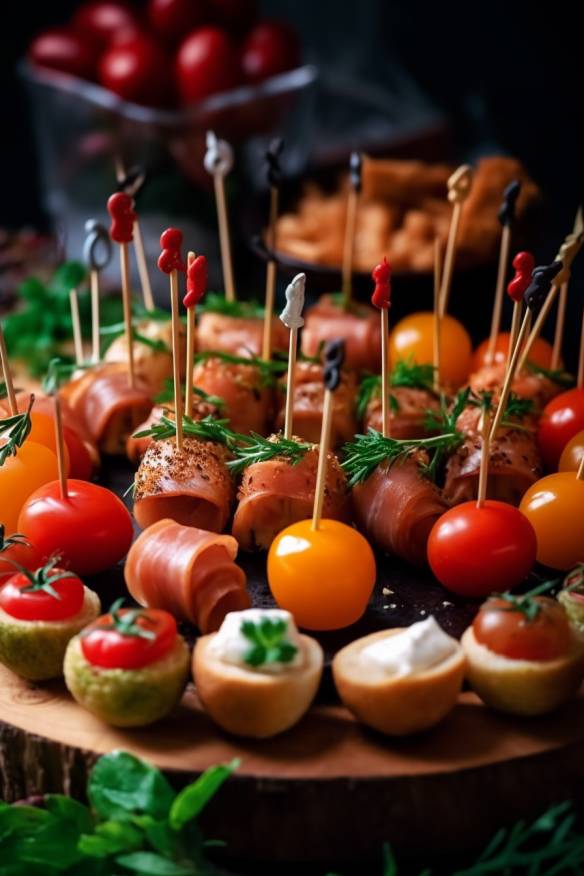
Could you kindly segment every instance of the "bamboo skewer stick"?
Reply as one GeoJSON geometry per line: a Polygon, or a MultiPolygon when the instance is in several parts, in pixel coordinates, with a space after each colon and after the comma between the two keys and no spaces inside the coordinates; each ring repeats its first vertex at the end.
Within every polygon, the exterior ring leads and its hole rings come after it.
{"type": "Polygon", "coordinates": [[[100,305],[99,282],[99,276],[97,270],[91,270],[90,275],[91,316],[92,322],[92,360],[95,364],[99,363],[101,356],[100,333],[100,305]]]}
{"type": "Polygon", "coordinates": [[[341,338],[327,343],[324,352],[324,364],[323,379],[325,388],[317,473],[311,530],[315,531],[319,529],[324,499],[332,418],[334,393],[340,384],[342,367],[345,353],[344,342],[341,338]]]}
{"type": "Polygon", "coordinates": [[[568,287],[568,282],[563,282],[560,287],[553,346],[551,364],[551,370],[558,370],[560,364],[565,322],[568,287]]]}
{"type": "Polygon", "coordinates": [[[480,464],[479,479],[477,499],[477,507],[482,507],[486,500],[488,481],[488,473],[490,457],[490,445],[491,441],[490,432],[490,417],[487,410],[483,410],[481,415],[480,428],[482,439],[481,460],[480,464]]]}
{"type": "MultiPolygon", "coordinates": [[[[144,307],[148,311],[152,311],[155,307],[141,229],[138,213],[134,213],[133,226],[133,241],[144,307]]],[[[145,181],[145,174],[143,170],[137,167],[127,173],[120,155],[115,156],[115,171],[119,190],[126,193],[134,200],[145,181]]]]}
{"type": "MultiPolygon", "coordinates": [[[[187,328],[186,351],[186,368],[185,373],[186,377],[185,390],[185,415],[192,419],[193,405],[193,375],[195,347],[196,304],[193,305],[187,308],[187,328]]],[[[195,252],[189,251],[187,259],[187,272],[195,260],[195,252]]]]}
{"type": "Polygon", "coordinates": [[[357,152],[352,152],[350,159],[350,171],[349,175],[350,185],[348,196],[342,263],[342,284],[343,306],[346,311],[350,308],[352,297],[353,262],[358,206],[361,189],[362,155],[357,152]]]}
{"type": "Polygon", "coordinates": [[[76,365],[82,365],[84,360],[83,344],[80,319],[78,293],[76,288],[70,290],[69,296],[73,334],[76,365]]]}
{"type": "Polygon", "coordinates": [[[112,252],[111,240],[104,226],[94,219],[89,219],[85,224],[86,238],[82,254],[90,272],[90,287],[92,334],[92,360],[95,365],[100,361],[101,355],[100,332],[100,304],[99,273],[110,263],[112,252]]]}
{"type": "Polygon", "coordinates": [[[284,438],[290,440],[293,434],[293,423],[295,379],[298,337],[298,330],[305,324],[302,315],[305,298],[305,287],[306,277],[304,272],[296,275],[286,289],[286,305],[280,316],[280,320],[290,330],[285,413],[284,438]]]}
{"type": "Polygon", "coordinates": [[[512,227],[514,222],[516,204],[521,188],[521,182],[514,180],[504,189],[502,205],[499,210],[498,217],[502,226],[502,230],[496,287],[487,355],[487,363],[493,363],[496,355],[497,340],[500,330],[503,300],[503,293],[508,266],[512,227]]]}
{"type": "Polygon", "coordinates": [[[533,345],[540,335],[544,324],[559,291],[559,286],[553,284],[551,289],[538,314],[533,323],[531,330],[523,348],[517,369],[519,373],[525,369],[533,345]]]}
{"type": "Polygon", "coordinates": [[[287,379],[285,415],[284,438],[288,440],[292,439],[293,431],[294,392],[295,390],[295,375],[297,355],[298,329],[291,329],[289,339],[289,351],[287,379]]]}
{"type": "Polygon", "coordinates": [[[121,274],[123,307],[125,332],[128,354],[128,374],[130,386],[135,387],[134,339],[133,335],[131,294],[128,243],[120,243],[121,274]]]}
{"type": "Polygon", "coordinates": [[[516,344],[510,358],[502,389],[498,406],[491,426],[490,439],[494,440],[506,407],[510,392],[513,379],[517,371],[517,367],[520,351],[526,336],[529,324],[529,311],[526,311],[525,315],[521,324],[516,344]]]}
{"type": "Polygon", "coordinates": [[[183,447],[183,425],[182,396],[180,372],[180,322],[179,303],[178,280],[178,273],[175,268],[170,274],[171,309],[172,315],[172,339],[173,361],[174,397],[175,409],[176,435],[176,447],[179,452],[183,447]]]}
{"type": "Polygon", "coordinates": [[[468,165],[462,165],[454,172],[448,180],[448,199],[453,205],[453,209],[445,254],[440,297],[440,314],[441,318],[445,315],[448,309],[458,233],[463,204],[470,193],[473,176],[472,168],[468,165]]]}
{"type": "Polygon", "coordinates": [[[389,308],[391,304],[391,267],[386,257],[372,270],[372,278],[375,282],[375,286],[371,301],[372,305],[380,310],[381,353],[381,384],[382,420],[382,434],[386,439],[390,434],[390,407],[389,403],[390,387],[390,372],[388,340],[389,336],[389,308]]]}
{"type": "Polygon", "coordinates": [[[14,417],[18,412],[18,406],[11,372],[9,362],[7,349],[2,325],[0,322],[0,361],[2,368],[3,378],[6,388],[7,396],[9,404],[10,414],[14,417]]]}
{"type": "Polygon", "coordinates": [[[270,203],[268,233],[268,248],[270,255],[267,265],[266,278],[264,316],[262,347],[262,360],[270,361],[272,353],[273,314],[274,306],[277,267],[274,255],[276,244],[276,226],[278,213],[279,195],[279,187],[281,176],[279,161],[279,156],[283,148],[283,143],[282,139],[275,139],[270,145],[266,153],[267,172],[270,189],[270,203]]]}
{"type": "Polygon", "coordinates": [[[577,479],[582,480],[584,480],[584,456],[582,456],[582,457],[579,464],[577,472],[577,479]]]}
{"type": "MultiPolygon", "coordinates": [[[[534,265],[534,259],[531,253],[523,251],[516,254],[513,260],[513,266],[515,270],[515,275],[508,285],[507,292],[513,303],[512,321],[505,367],[505,375],[508,372],[512,354],[516,347],[521,323],[523,297],[531,282],[534,265]]],[[[530,323],[528,319],[528,327],[526,331],[529,332],[530,323]]]]}
{"type": "Polygon", "coordinates": [[[225,189],[225,177],[231,170],[233,166],[233,150],[229,143],[216,137],[213,131],[207,131],[206,142],[207,149],[204,160],[204,165],[207,172],[213,176],[215,198],[218,218],[219,234],[223,277],[225,290],[226,301],[236,301],[230,232],[225,189]]]}
{"type": "Polygon", "coordinates": [[[434,264],[433,313],[434,317],[433,322],[433,388],[436,393],[439,393],[441,384],[440,377],[441,344],[440,341],[441,331],[440,308],[441,261],[441,246],[438,236],[434,241],[434,264]]]}
{"type": "Polygon", "coordinates": [[[55,428],[55,440],[58,470],[58,476],[60,487],[60,493],[61,499],[68,500],[68,491],[64,447],[64,435],[61,402],[58,393],[56,389],[54,396],[55,428]]]}

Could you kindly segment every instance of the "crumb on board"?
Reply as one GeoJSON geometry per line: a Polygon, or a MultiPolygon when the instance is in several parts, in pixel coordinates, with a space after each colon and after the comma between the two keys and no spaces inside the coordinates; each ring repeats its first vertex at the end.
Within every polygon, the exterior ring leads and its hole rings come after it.
{"type": "Polygon", "coordinates": [[[394,591],[387,587],[383,587],[382,592],[382,593],[384,596],[393,595],[394,591]]]}

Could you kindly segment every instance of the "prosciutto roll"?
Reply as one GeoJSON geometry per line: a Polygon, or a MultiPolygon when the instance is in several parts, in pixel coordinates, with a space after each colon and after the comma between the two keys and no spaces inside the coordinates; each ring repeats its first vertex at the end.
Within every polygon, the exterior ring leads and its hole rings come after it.
{"type": "Polygon", "coordinates": [[[374,545],[386,552],[400,557],[415,566],[422,567],[427,564],[427,543],[430,532],[435,522],[449,507],[436,485],[422,474],[419,464],[426,459],[423,453],[412,453],[403,460],[399,460],[390,465],[379,465],[365,482],[353,486],[353,503],[355,519],[359,528],[374,545]]]}
{"type": "Polygon", "coordinates": [[[228,454],[224,447],[216,443],[189,438],[184,439],[182,450],[178,452],[174,438],[152,443],[146,452],[135,476],[134,489],[134,515],[140,527],[145,529],[162,519],[169,518],[182,525],[200,528],[215,532],[221,532],[228,521],[234,496],[234,485],[226,463],[228,454]]]}
{"type": "Polygon", "coordinates": [[[127,556],[124,573],[128,590],[135,600],[143,606],[167,610],[178,619],[195,624],[203,634],[218,630],[227,612],[244,610],[252,604],[247,590],[245,573],[235,562],[238,548],[236,540],[228,535],[218,535],[192,526],[183,526],[171,519],[162,519],[143,532],[134,543],[127,556]]]}
{"type": "MultiPolygon", "coordinates": [[[[161,391],[167,378],[171,377],[173,372],[172,357],[172,323],[170,319],[164,320],[142,320],[136,327],[137,336],[134,342],[134,368],[137,381],[149,387],[150,392],[154,395],[161,391]],[[141,342],[140,336],[154,343],[141,342]]],[[[105,362],[126,364],[128,360],[128,348],[126,335],[122,334],[113,341],[106,351],[104,358],[105,362]]],[[[181,365],[181,376],[184,376],[186,357],[186,328],[181,324],[179,330],[179,361],[181,365]]]]}
{"type": "MultiPolygon", "coordinates": [[[[320,364],[308,362],[298,362],[296,366],[293,413],[294,429],[298,437],[305,441],[317,443],[320,439],[324,399],[323,369],[320,364]]],[[[355,373],[344,371],[339,385],[333,396],[333,409],[331,429],[331,446],[337,447],[352,439],[357,429],[355,409],[357,386],[355,373]]],[[[280,429],[284,428],[286,402],[285,395],[286,379],[280,385],[283,390],[275,428],[280,429]]]]}
{"type": "MultiPolygon", "coordinates": [[[[516,375],[512,383],[511,389],[518,397],[533,400],[535,412],[542,411],[546,404],[563,390],[562,386],[544,375],[536,372],[523,371],[516,375]]],[[[505,373],[505,364],[501,363],[486,365],[469,377],[469,385],[474,392],[488,391],[498,394],[504,381],[505,373]]]]}
{"type": "Polygon", "coordinates": [[[346,312],[331,296],[325,295],[307,312],[302,335],[302,351],[308,358],[318,355],[322,343],[341,337],[345,340],[345,365],[349,368],[374,372],[378,370],[381,354],[381,341],[379,327],[379,316],[377,311],[367,305],[356,305],[346,312]]]}
{"type": "MultiPolygon", "coordinates": [[[[152,436],[136,438],[131,434],[126,441],[126,453],[129,460],[134,464],[138,464],[153,441],[152,436]]],[[[174,412],[173,403],[169,402],[168,404],[155,406],[143,423],[136,428],[135,433],[143,432],[160,421],[163,415],[166,414],[174,419],[174,412]]],[[[207,416],[219,417],[220,413],[217,407],[198,396],[193,396],[192,419],[199,420],[207,416]]]]}
{"type": "MultiPolygon", "coordinates": [[[[488,470],[487,497],[518,505],[524,493],[542,475],[542,467],[534,432],[524,427],[516,428],[502,426],[491,443],[488,470]]],[[[480,409],[476,407],[469,407],[462,412],[457,421],[457,429],[466,436],[464,442],[452,455],[447,462],[444,495],[451,504],[457,504],[477,497],[482,449],[482,437],[479,431],[480,409]]]]}
{"type": "MultiPolygon", "coordinates": [[[[391,394],[397,405],[397,410],[390,409],[389,430],[391,437],[398,439],[414,439],[427,437],[428,433],[424,427],[427,410],[433,410],[438,412],[440,407],[438,398],[428,390],[409,387],[392,387],[391,394]]],[[[380,397],[373,397],[368,404],[363,422],[364,431],[370,428],[382,432],[382,406],[380,397]]]]}
{"type": "MultiPolygon", "coordinates": [[[[236,317],[218,313],[208,312],[202,314],[198,322],[197,335],[197,348],[201,351],[219,351],[241,356],[257,357],[261,355],[263,338],[263,319],[236,317]]],[[[288,330],[277,317],[273,317],[272,326],[272,350],[287,351],[288,345],[288,330]]]]}
{"type": "MultiPolygon", "coordinates": [[[[232,532],[242,548],[248,551],[269,548],[275,536],[290,524],[312,516],[319,453],[316,447],[306,453],[298,463],[292,464],[289,458],[281,457],[254,464],[245,469],[238,495],[239,502],[233,521],[232,532]]],[[[322,517],[347,521],[350,519],[350,505],[345,475],[335,455],[330,452],[328,462],[322,517]]]]}
{"type": "Polygon", "coordinates": [[[232,430],[242,433],[253,431],[265,435],[272,412],[273,397],[272,388],[266,385],[259,367],[253,364],[243,364],[226,362],[220,358],[212,357],[198,363],[195,367],[193,377],[194,385],[211,395],[219,396],[224,402],[222,415],[229,419],[229,425],[232,430]]]}

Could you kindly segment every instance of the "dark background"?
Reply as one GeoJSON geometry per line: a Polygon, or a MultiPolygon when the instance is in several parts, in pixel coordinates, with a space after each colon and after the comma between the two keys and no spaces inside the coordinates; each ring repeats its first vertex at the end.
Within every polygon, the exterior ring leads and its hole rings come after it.
{"type": "MultiPolygon", "coordinates": [[[[532,4],[489,2],[435,4],[416,0],[360,0],[359,4],[329,0],[265,0],[261,5],[262,12],[288,19],[302,34],[306,58],[331,71],[337,69],[383,87],[388,81],[391,66],[397,59],[436,105],[448,113],[453,131],[453,160],[468,159],[491,152],[506,152],[520,158],[542,188],[545,197],[544,222],[535,261],[550,262],[572,224],[583,190],[583,122],[581,34],[570,3],[532,4]]],[[[56,0],[49,4],[24,1],[12,5],[1,36],[0,79],[4,121],[0,147],[0,224],[13,227],[44,222],[36,173],[35,152],[25,99],[14,68],[33,34],[47,26],[65,22],[77,3],[73,0],[56,0]]],[[[583,298],[584,258],[575,261],[568,326],[579,324],[580,304],[583,298]]],[[[572,361],[576,350],[574,337],[569,356],[572,361]]]]}

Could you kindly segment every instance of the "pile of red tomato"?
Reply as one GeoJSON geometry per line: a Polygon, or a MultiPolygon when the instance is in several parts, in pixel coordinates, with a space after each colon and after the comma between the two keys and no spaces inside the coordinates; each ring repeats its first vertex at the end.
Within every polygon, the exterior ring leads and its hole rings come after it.
{"type": "Polygon", "coordinates": [[[80,5],[67,26],[44,31],[35,38],[29,47],[28,58],[36,66],[58,70],[86,80],[95,81],[127,101],[154,107],[167,107],[179,104],[188,105],[247,83],[256,83],[294,68],[300,61],[300,45],[297,33],[288,25],[274,20],[258,20],[255,0],[149,0],[145,13],[120,0],[105,2],[98,0],[80,5]]]}

